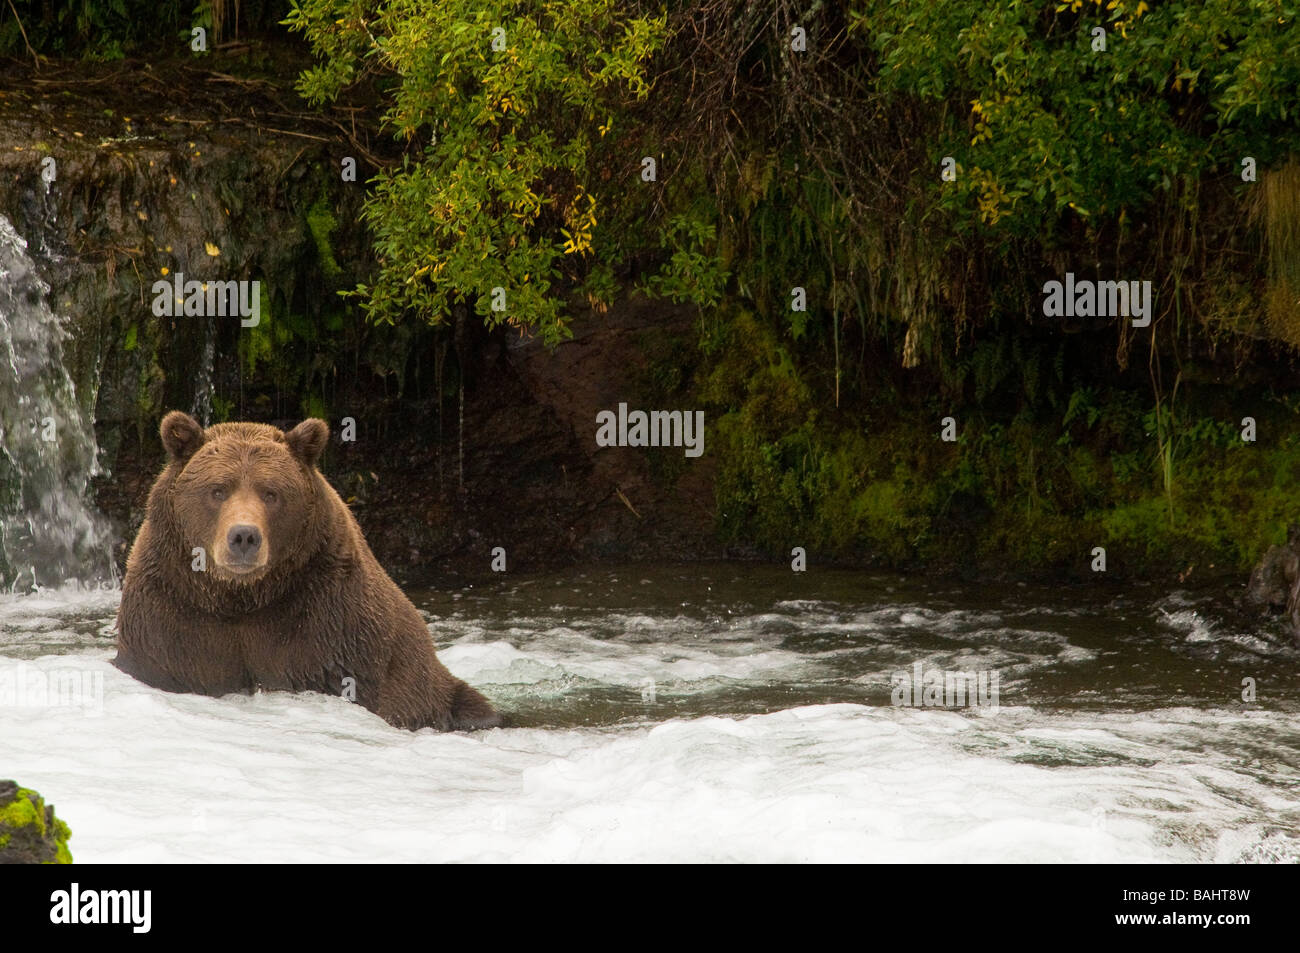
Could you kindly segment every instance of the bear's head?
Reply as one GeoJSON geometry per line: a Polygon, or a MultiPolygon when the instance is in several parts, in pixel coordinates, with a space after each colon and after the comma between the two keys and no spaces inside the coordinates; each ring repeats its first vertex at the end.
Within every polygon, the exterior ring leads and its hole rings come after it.
{"type": "Polygon", "coordinates": [[[320,479],[315,467],[330,434],[326,422],[309,418],[288,432],[267,425],[248,423],[217,424],[205,430],[192,417],[175,410],[163,419],[160,430],[172,473],[163,503],[169,522],[187,547],[202,547],[206,550],[208,577],[219,583],[251,585],[280,568],[299,564],[310,554],[303,551],[313,535],[310,530],[319,509],[320,479]]]}

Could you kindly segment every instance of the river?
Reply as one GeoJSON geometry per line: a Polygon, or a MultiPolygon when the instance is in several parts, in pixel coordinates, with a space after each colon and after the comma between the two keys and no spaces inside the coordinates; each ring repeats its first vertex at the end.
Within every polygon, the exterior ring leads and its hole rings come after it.
{"type": "Polygon", "coordinates": [[[0,597],[0,775],[39,790],[70,824],[77,861],[895,861],[1300,862],[1300,650],[1280,626],[1237,613],[1229,599],[1135,586],[978,585],[851,571],[789,572],[778,567],[717,563],[605,568],[500,578],[485,585],[408,586],[452,671],[483,691],[509,718],[512,727],[467,735],[399,731],[342,698],[275,693],[215,698],[161,693],[122,675],[110,665],[117,590],[62,590],[0,597]],[[908,688],[915,676],[933,672],[982,674],[984,691],[951,708],[908,688]],[[80,698],[39,699],[37,689],[63,683],[84,686],[80,698]]]}

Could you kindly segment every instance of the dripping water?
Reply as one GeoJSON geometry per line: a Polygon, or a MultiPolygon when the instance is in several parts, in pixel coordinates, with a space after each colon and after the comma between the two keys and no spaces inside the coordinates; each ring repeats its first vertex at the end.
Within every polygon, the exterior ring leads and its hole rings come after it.
{"type": "Polygon", "coordinates": [[[54,313],[48,302],[49,285],[40,277],[25,240],[5,217],[0,215],[0,587],[17,593],[69,583],[116,582],[109,526],[89,501],[89,479],[98,473],[96,443],[91,423],[78,401],[75,384],[64,363],[64,344],[71,334],[64,319],[54,313]]]}

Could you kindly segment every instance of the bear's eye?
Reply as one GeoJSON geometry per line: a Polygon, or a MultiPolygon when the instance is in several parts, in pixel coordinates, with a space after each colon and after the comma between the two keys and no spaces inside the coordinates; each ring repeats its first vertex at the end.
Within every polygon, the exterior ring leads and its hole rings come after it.
{"type": "Polygon", "coordinates": [[[276,503],[278,499],[278,496],[276,492],[271,490],[263,491],[263,496],[264,500],[268,505],[272,505],[276,503]]]}
{"type": "Polygon", "coordinates": [[[224,488],[220,486],[213,486],[208,489],[208,493],[211,499],[218,502],[223,501],[226,497],[226,492],[224,488]]]}

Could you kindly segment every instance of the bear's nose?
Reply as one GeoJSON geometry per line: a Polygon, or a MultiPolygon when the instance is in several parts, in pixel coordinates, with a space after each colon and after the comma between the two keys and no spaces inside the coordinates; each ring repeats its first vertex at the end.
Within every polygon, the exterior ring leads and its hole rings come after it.
{"type": "Polygon", "coordinates": [[[235,558],[241,561],[250,561],[258,553],[262,540],[261,533],[257,527],[247,524],[241,524],[230,527],[227,536],[227,545],[230,552],[235,558]]]}

